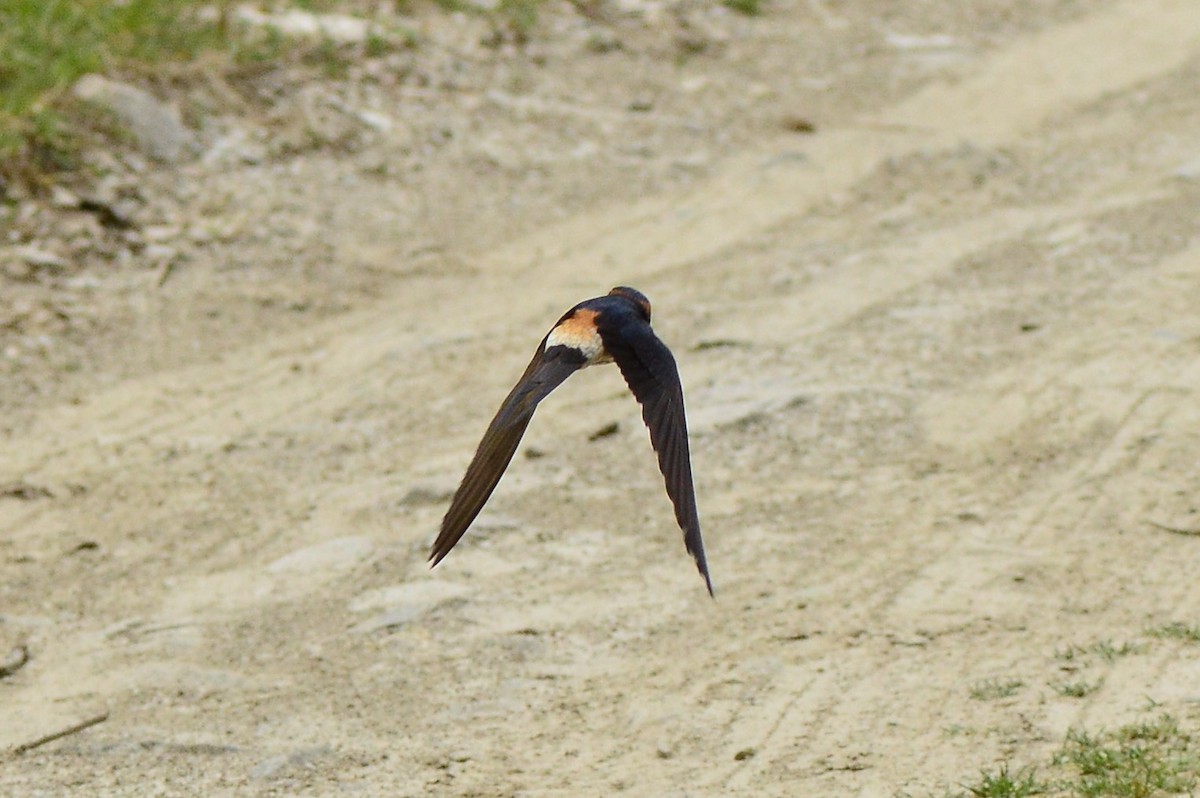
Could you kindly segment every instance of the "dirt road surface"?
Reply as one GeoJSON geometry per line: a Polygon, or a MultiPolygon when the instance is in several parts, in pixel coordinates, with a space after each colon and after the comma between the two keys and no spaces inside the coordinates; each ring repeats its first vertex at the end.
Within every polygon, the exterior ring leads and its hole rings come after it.
{"type": "MultiPolygon", "coordinates": [[[[788,796],[944,794],[999,763],[1045,764],[1070,727],[1112,727],[1157,706],[1200,729],[1200,648],[1147,631],[1200,619],[1200,476],[1200,16],[1192,0],[963,4],[949,18],[813,0],[730,25],[711,62],[666,63],[664,81],[695,88],[710,69],[737,134],[695,133],[708,159],[694,169],[627,164],[626,172],[546,161],[539,186],[521,161],[484,180],[446,170],[420,185],[423,213],[406,213],[415,188],[398,179],[361,179],[337,153],[312,153],[283,169],[256,163],[205,177],[255,229],[200,253],[145,304],[121,293],[123,328],[100,338],[83,369],[40,379],[12,405],[0,466],[0,645],[29,647],[30,663],[0,682],[0,746],[12,747],[106,711],[103,724],[0,762],[4,795],[788,796]],[[636,406],[613,367],[581,372],[542,406],[507,477],[470,534],[436,571],[424,561],[445,506],[491,414],[558,313],[619,283],[639,287],[654,301],[656,330],[676,352],[685,384],[701,513],[717,597],[710,601],[679,537],[636,406]],[[224,267],[275,258],[301,266],[213,288],[224,267]],[[740,113],[737,71],[753,69],[755,51],[765,60],[740,113]],[[1131,644],[1128,656],[1063,658],[1101,643],[1131,644]],[[1004,698],[980,700],[978,684],[1016,684],[1004,698]],[[235,299],[276,290],[260,315],[235,299]],[[813,108],[815,133],[788,129],[813,108]],[[302,297],[293,313],[274,300],[290,291],[302,297]],[[588,442],[590,434],[615,421],[617,433],[588,442]]],[[[539,100],[493,149],[523,157],[520,133],[557,127],[556,109],[539,100]]],[[[595,116],[602,158],[624,129],[595,116]]],[[[663,91],[658,108],[689,104],[663,91]]]]}

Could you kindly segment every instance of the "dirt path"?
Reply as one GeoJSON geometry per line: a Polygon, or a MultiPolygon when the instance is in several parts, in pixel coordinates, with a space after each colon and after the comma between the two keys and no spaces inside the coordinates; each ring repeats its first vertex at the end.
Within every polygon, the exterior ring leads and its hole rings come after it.
{"type": "Polygon", "coordinates": [[[30,666],[1,684],[0,744],[12,746],[106,709],[110,719],[83,734],[0,764],[0,785],[11,794],[601,795],[937,795],[1000,761],[1043,763],[1073,724],[1111,725],[1142,713],[1148,698],[1195,725],[1200,648],[1146,637],[1146,629],[1197,620],[1200,540],[1152,526],[1200,527],[1194,491],[1200,476],[1200,182],[1180,168],[1200,157],[1200,18],[1187,0],[1129,0],[1013,37],[945,78],[807,138],[763,138],[701,179],[627,203],[593,209],[481,251],[460,250],[468,269],[406,275],[361,308],[133,379],[37,414],[5,447],[0,475],[48,489],[50,498],[0,500],[2,633],[36,652],[30,666]],[[635,284],[654,300],[657,330],[676,349],[687,388],[700,501],[718,600],[710,602],[679,541],[635,407],[614,369],[582,373],[543,407],[513,468],[472,533],[436,572],[425,567],[426,547],[481,430],[547,324],[572,303],[619,283],[635,284]],[[1062,650],[1137,641],[1138,654],[1063,664],[1062,650]],[[1014,695],[991,703],[971,698],[971,686],[993,679],[1021,682],[1014,695]],[[1065,678],[1101,685],[1083,698],[1053,688],[1065,678]],[[587,434],[615,420],[619,433],[587,444],[587,434]]]}

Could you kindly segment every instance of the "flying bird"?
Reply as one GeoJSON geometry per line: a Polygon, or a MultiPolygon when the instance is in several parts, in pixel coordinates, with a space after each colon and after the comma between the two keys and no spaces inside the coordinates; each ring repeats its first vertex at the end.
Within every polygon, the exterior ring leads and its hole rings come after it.
{"type": "Polygon", "coordinates": [[[711,596],[713,590],[704,553],[693,483],[681,382],[674,357],[650,326],[651,304],[638,290],[620,285],[604,296],[583,301],[564,314],[540,343],[529,365],[502,405],[486,431],[446,513],[428,559],[435,567],[463,536],[492,493],[513,456],[538,404],[575,371],[589,366],[615,362],[642,409],[642,413],[688,553],[693,557],[711,596]]]}

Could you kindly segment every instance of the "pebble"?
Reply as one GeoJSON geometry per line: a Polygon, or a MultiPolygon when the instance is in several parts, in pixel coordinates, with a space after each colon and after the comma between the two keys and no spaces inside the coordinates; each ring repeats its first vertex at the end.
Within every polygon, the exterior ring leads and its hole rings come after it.
{"type": "Polygon", "coordinates": [[[295,9],[277,14],[265,14],[247,6],[240,6],[236,13],[240,20],[246,24],[271,27],[287,35],[326,38],[340,44],[359,43],[365,41],[371,33],[371,25],[367,20],[340,14],[317,14],[295,9]]]}
{"type": "Polygon", "coordinates": [[[57,185],[52,187],[50,201],[52,206],[63,209],[76,209],[80,207],[81,201],[75,194],[63,187],[57,185]]]}

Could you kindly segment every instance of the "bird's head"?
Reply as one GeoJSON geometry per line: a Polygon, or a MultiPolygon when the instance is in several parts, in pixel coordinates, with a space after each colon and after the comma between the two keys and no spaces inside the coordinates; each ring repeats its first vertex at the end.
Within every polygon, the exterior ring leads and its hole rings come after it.
{"type": "Polygon", "coordinates": [[[619,296],[631,302],[639,311],[648,324],[651,318],[651,304],[647,297],[639,291],[633,288],[625,286],[619,286],[613,288],[609,293],[610,296],[619,296]]]}

